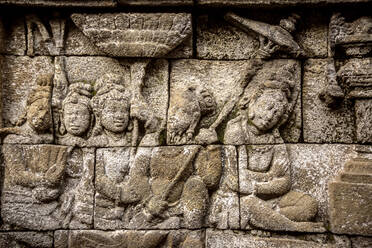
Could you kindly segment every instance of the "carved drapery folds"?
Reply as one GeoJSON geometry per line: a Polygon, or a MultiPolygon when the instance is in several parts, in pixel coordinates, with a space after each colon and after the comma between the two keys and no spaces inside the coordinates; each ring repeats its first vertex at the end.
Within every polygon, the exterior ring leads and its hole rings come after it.
{"type": "MultiPolygon", "coordinates": [[[[194,12],[184,6],[210,6],[210,1],[158,1],[89,1],[96,9],[86,10],[82,1],[63,1],[69,6],[81,6],[80,11],[53,8],[49,11],[24,10],[15,16],[3,15],[0,19],[0,81],[1,197],[0,247],[154,247],[357,247],[371,242],[371,175],[372,143],[371,14],[335,13],[328,9],[291,12],[285,10],[275,13],[269,10],[236,11],[194,12]],[[178,6],[185,11],[148,10],[124,11],[116,6],[178,6]]],[[[33,6],[58,6],[57,1],[40,1],[33,6]]],[[[233,4],[215,0],[221,5],[233,4]]]]}

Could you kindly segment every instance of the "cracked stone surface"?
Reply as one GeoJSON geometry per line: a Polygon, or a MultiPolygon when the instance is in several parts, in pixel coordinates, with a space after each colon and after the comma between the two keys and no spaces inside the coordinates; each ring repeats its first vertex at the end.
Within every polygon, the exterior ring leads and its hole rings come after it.
{"type": "Polygon", "coordinates": [[[0,248],[114,248],[234,248],[300,247],[313,248],[369,248],[372,244],[372,123],[372,19],[368,0],[299,1],[253,0],[116,0],[60,0],[0,0],[0,248]]]}

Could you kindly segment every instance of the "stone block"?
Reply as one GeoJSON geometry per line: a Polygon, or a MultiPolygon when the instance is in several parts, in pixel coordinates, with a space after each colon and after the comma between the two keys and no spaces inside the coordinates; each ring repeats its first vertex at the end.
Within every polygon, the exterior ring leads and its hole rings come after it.
{"type": "MultiPolygon", "coordinates": [[[[217,13],[219,14],[199,15],[197,21],[197,57],[203,59],[227,59],[231,60],[240,59],[249,59],[254,57],[259,47],[259,39],[257,33],[250,31],[245,31],[228,23],[223,17],[224,13],[217,13]]],[[[327,32],[328,20],[326,13],[318,11],[310,11],[302,16],[293,36],[294,40],[304,49],[307,57],[327,57],[327,32]]],[[[265,12],[258,12],[256,11],[249,14],[245,14],[249,19],[256,20],[275,25],[279,24],[280,19],[286,17],[284,14],[272,13],[269,15],[265,12]]],[[[292,56],[282,52],[277,52],[272,56],[284,58],[292,56]]]]}
{"type": "Polygon", "coordinates": [[[4,233],[0,233],[0,245],[1,247],[12,248],[24,247],[51,248],[53,247],[53,233],[51,232],[8,232],[4,233]]]}
{"type": "Polygon", "coordinates": [[[119,0],[118,3],[119,6],[190,6],[194,4],[193,1],[194,0],[119,0]]]}
{"type": "Polygon", "coordinates": [[[329,199],[330,203],[329,210],[331,231],[335,233],[372,236],[371,228],[372,222],[372,216],[371,212],[372,204],[372,198],[370,192],[372,188],[372,172],[371,174],[372,163],[372,159],[354,159],[347,162],[345,170],[333,181],[329,185],[329,199]]]}
{"type": "Polygon", "coordinates": [[[298,141],[301,134],[301,117],[300,78],[300,67],[298,62],[294,60],[275,60],[267,62],[260,60],[234,61],[177,60],[171,64],[170,95],[170,103],[168,112],[167,135],[167,144],[209,144],[215,142],[220,142],[231,145],[257,143],[282,143],[283,141],[294,142],[298,141]],[[271,106],[278,105],[277,114],[272,115],[268,128],[261,126],[256,136],[253,132],[261,124],[248,124],[248,116],[256,116],[259,120],[258,112],[264,112],[267,106],[261,104],[269,101],[271,106]],[[249,104],[251,109],[255,108],[256,114],[249,115],[247,109],[249,104]],[[269,82],[276,80],[275,86],[269,82]],[[280,89],[287,89],[285,93],[280,89]]]}
{"type": "Polygon", "coordinates": [[[100,7],[115,7],[117,3],[113,0],[61,0],[63,1],[57,0],[4,0],[0,0],[0,4],[25,6],[32,7],[91,7],[95,8],[100,7]]]}
{"type": "MultiPolygon", "coordinates": [[[[96,45],[86,36],[83,33],[72,21],[69,21],[70,17],[64,17],[67,22],[67,27],[65,32],[64,45],[60,52],[60,55],[71,56],[104,56],[107,54],[96,45]]],[[[192,34],[190,37],[186,39],[180,44],[176,47],[168,54],[163,56],[169,58],[188,58],[193,55],[192,42],[192,34]]],[[[50,52],[48,50],[48,43],[43,40],[39,31],[36,29],[32,32],[36,40],[34,47],[33,55],[50,55],[50,52]]]]}
{"type": "Polygon", "coordinates": [[[3,126],[6,128],[1,130],[4,138],[3,143],[9,143],[36,144],[53,142],[53,132],[51,108],[50,104],[52,84],[52,77],[54,69],[52,58],[48,57],[34,57],[34,58],[23,56],[2,56],[3,61],[1,70],[2,92],[2,110],[3,126]]]}
{"type": "MultiPolygon", "coordinates": [[[[319,239],[312,237],[303,238],[286,235],[276,235],[272,237],[257,236],[257,234],[253,235],[248,232],[238,231],[216,231],[211,229],[207,229],[206,234],[206,248],[224,248],[226,247],[239,248],[296,248],[345,248],[350,247],[330,240],[324,240],[319,241],[319,239]]],[[[258,235],[263,235],[263,232],[257,231],[258,235]]]]}
{"type": "Polygon", "coordinates": [[[26,51],[26,39],[24,23],[24,18],[20,16],[15,15],[9,16],[3,13],[2,12],[2,16],[0,20],[0,54],[19,55],[24,55],[26,51]]]}
{"type": "Polygon", "coordinates": [[[24,145],[2,145],[2,152],[4,156],[5,172],[4,187],[2,192],[1,205],[1,214],[3,222],[11,229],[18,228],[36,230],[53,230],[62,228],[83,229],[91,228],[93,219],[93,195],[94,189],[93,185],[94,167],[94,149],[84,149],[61,146],[45,145],[36,145],[32,146],[24,145]]]}
{"type": "Polygon", "coordinates": [[[287,146],[289,155],[289,159],[291,162],[292,190],[304,192],[315,198],[318,203],[318,213],[315,220],[325,222],[329,221],[329,215],[328,182],[338,174],[342,169],[346,160],[356,157],[357,155],[353,145],[321,144],[323,145],[305,144],[292,144],[287,146]]]}
{"type": "Polygon", "coordinates": [[[369,0],[329,0],[325,1],[321,0],[284,0],[286,1],[280,0],[197,0],[197,4],[203,6],[214,6],[223,7],[221,6],[229,7],[233,6],[234,7],[245,7],[243,8],[252,7],[268,8],[279,7],[303,6],[319,6],[335,4],[343,4],[367,3],[369,0]]]}
{"type": "Polygon", "coordinates": [[[355,155],[351,146],[291,145],[258,145],[240,146],[236,148],[239,160],[239,175],[241,223],[241,229],[248,229],[255,228],[267,230],[307,232],[325,232],[324,223],[328,220],[327,211],[327,184],[329,179],[339,171],[345,158],[355,155]]]}
{"type": "Polygon", "coordinates": [[[175,49],[183,42],[189,38],[192,32],[191,21],[191,15],[187,13],[119,13],[113,14],[109,13],[103,14],[77,14],[71,14],[71,18],[75,24],[91,42],[108,55],[116,57],[139,57],[158,58],[163,57],[175,49]]]}
{"type": "Polygon", "coordinates": [[[203,227],[208,213],[209,190],[213,191],[217,188],[222,172],[222,151],[220,146],[209,146],[205,148],[198,146],[180,146],[168,147],[139,147],[135,156],[133,154],[133,148],[110,148],[97,150],[96,179],[95,228],[110,230],[119,228],[140,229],[177,229],[181,228],[196,229],[203,227]]]}
{"type": "Polygon", "coordinates": [[[138,248],[136,247],[151,248],[161,248],[172,247],[176,248],[189,247],[201,248],[204,247],[204,232],[200,230],[174,230],[170,231],[162,230],[139,231],[123,230],[110,231],[90,230],[82,231],[84,230],[73,230],[67,231],[63,230],[61,231],[56,231],[54,236],[55,244],[54,248],[78,248],[99,247],[104,248],[117,247],[138,248]]]}
{"type": "Polygon", "coordinates": [[[352,237],[350,238],[352,243],[352,248],[367,248],[372,246],[372,239],[371,237],[367,237],[355,236],[357,237],[352,237]]]}
{"type": "Polygon", "coordinates": [[[353,105],[349,100],[343,101],[338,105],[336,109],[330,108],[318,97],[327,84],[327,71],[328,61],[320,59],[310,59],[305,62],[303,80],[303,118],[304,140],[305,142],[316,143],[333,143],[337,142],[342,143],[351,143],[355,142],[355,124],[353,105]]]}
{"type": "Polygon", "coordinates": [[[372,188],[371,184],[367,184],[338,182],[334,182],[329,184],[330,200],[330,216],[331,230],[336,233],[345,234],[356,234],[370,236],[372,235],[371,230],[371,214],[370,210],[372,205],[372,200],[369,193],[372,188]]]}
{"type": "Polygon", "coordinates": [[[220,181],[216,191],[212,195],[210,199],[209,209],[207,221],[207,226],[214,227],[218,229],[240,229],[240,219],[239,196],[238,190],[239,186],[238,177],[238,160],[236,149],[232,146],[223,146],[222,153],[222,172],[220,181]]]}

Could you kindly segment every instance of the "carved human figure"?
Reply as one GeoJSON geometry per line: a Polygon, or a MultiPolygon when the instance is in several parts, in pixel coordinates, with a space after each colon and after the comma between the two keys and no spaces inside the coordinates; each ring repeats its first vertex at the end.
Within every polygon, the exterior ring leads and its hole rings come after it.
{"type": "Polygon", "coordinates": [[[205,148],[198,146],[187,146],[185,147],[169,147],[143,148],[138,152],[131,171],[130,181],[130,185],[136,186],[133,190],[140,199],[139,208],[140,212],[132,218],[129,227],[134,228],[188,228],[192,229],[201,228],[204,223],[204,219],[207,213],[209,194],[208,190],[214,190],[218,185],[221,174],[221,147],[217,146],[209,146],[205,148]]]}
{"type": "Polygon", "coordinates": [[[132,188],[136,187],[140,187],[140,185],[129,185],[129,177],[131,166],[131,148],[104,148],[97,150],[96,169],[96,176],[95,217],[95,227],[102,229],[115,229],[126,228],[130,218],[133,203],[137,203],[139,201],[139,197],[132,188]]]}
{"type": "Polygon", "coordinates": [[[52,75],[46,74],[48,75],[40,75],[37,79],[37,86],[30,94],[27,99],[26,111],[17,123],[17,127],[11,128],[1,128],[0,133],[5,136],[3,143],[29,144],[48,143],[53,143],[52,127],[51,104],[52,75]]]}
{"type": "Polygon", "coordinates": [[[196,127],[199,125],[202,118],[211,115],[215,113],[217,106],[214,98],[211,92],[204,88],[196,87],[191,86],[186,89],[175,104],[175,105],[170,111],[171,115],[169,119],[169,142],[172,144],[181,144],[194,143],[196,132],[196,127]]]}
{"type": "Polygon", "coordinates": [[[65,99],[63,100],[62,105],[61,121],[59,131],[62,135],[58,140],[59,144],[75,146],[76,145],[82,147],[86,146],[86,141],[90,134],[94,118],[90,100],[91,99],[92,85],[80,82],[79,82],[70,85],[68,93],[65,99]]]}
{"type": "Polygon", "coordinates": [[[237,117],[228,123],[225,134],[225,142],[239,144],[269,144],[267,145],[243,145],[238,147],[239,167],[239,187],[237,188],[233,177],[230,181],[231,190],[240,192],[241,198],[241,228],[247,228],[251,226],[268,230],[281,231],[320,232],[325,231],[321,223],[308,222],[317,214],[317,203],[312,197],[300,192],[290,191],[291,181],[290,163],[287,151],[278,129],[283,121],[287,118],[289,106],[291,100],[291,89],[285,80],[278,78],[278,80],[270,80],[253,89],[249,97],[243,97],[240,103],[240,109],[237,117]],[[274,209],[274,205],[278,205],[278,209],[274,209]]]}
{"type": "Polygon", "coordinates": [[[41,230],[61,228],[64,220],[61,210],[59,201],[66,164],[66,160],[69,153],[68,147],[45,145],[32,146],[16,145],[4,145],[2,151],[4,155],[5,165],[5,175],[4,190],[2,196],[2,207],[1,212],[4,222],[8,224],[24,228],[41,230]]]}
{"type": "Polygon", "coordinates": [[[131,130],[129,114],[130,104],[130,96],[123,84],[122,79],[118,74],[106,74],[97,81],[95,88],[96,94],[91,101],[96,120],[95,126],[93,130],[92,135],[88,141],[89,145],[94,146],[127,146],[131,144],[131,130]]]}

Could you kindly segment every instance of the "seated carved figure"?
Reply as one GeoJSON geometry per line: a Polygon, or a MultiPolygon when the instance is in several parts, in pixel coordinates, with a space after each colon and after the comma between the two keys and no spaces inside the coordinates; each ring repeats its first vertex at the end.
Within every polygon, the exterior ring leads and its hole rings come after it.
{"type": "Polygon", "coordinates": [[[76,145],[82,147],[86,146],[86,140],[90,135],[91,130],[93,122],[93,113],[90,101],[91,98],[92,86],[88,84],[80,82],[69,85],[69,90],[67,95],[62,103],[61,120],[59,131],[62,136],[58,139],[58,143],[65,145],[76,145]]]}
{"type": "Polygon", "coordinates": [[[61,228],[64,221],[64,215],[61,211],[59,200],[61,193],[62,182],[66,166],[66,159],[69,152],[67,147],[47,145],[32,146],[12,145],[5,145],[2,149],[5,160],[5,178],[4,187],[2,195],[2,207],[1,212],[4,222],[8,224],[24,228],[41,230],[61,228]]]}
{"type": "Polygon", "coordinates": [[[238,156],[241,161],[245,159],[247,164],[239,165],[239,178],[240,184],[239,189],[231,179],[231,189],[240,192],[241,198],[241,228],[247,228],[251,226],[268,230],[281,231],[320,232],[325,231],[321,223],[308,222],[314,218],[317,212],[317,201],[310,196],[300,192],[290,191],[291,181],[290,163],[287,151],[278,129],[288,114],[288,106],[291,99],[290,88],[286,83],[273,80],[265,83],[254,89],[250,97],[244,97],[241,102],[238,116],[227,124],[225,136],[225,142],[244,144],[270,144],[268,145],[243,145],[238,148],[238,156]]]}
{"type": "Polygon", "coordinates": [[[37,86],[30,94],[27,99],[27,105],[25,113],[20,119],[14,128],[4,128],[0,129],[0,133],[5,136],[3,143],[26,144],[51,143],[53,142],[52,127],[52,120],[50,100],[51,99],[52,79],[52,75],[42,75],[37,78],[37,86]]]}
{"type": "Polygon", "coordinates": [[[93,146],[127,146],[131,144],[131,128],[129,124],[130,95],[122,84],[122,79],[119,75],[113,74],[107,74],[99,79],[95,86],[96,94],[91,101],[96,120],[95,126],[93,130],[92,135],[88,141],[89,144],[93,146]]]}
{"type": "Polygon", "coordinates": [[[130,185],[134,188],[136,195],[140,197],[140,212],[131,219],[130,228],[188,228],[193,229],[202,227],[204,223],[204,219],[207,213],[209,194],[208,190],[212,190],[218,185],[222,169],[221,160],[221,147],[217,146],[210,146],[206,148],[202,148],[199,146],[188,146],[184,147],[172,147],[140,148],[144,151],[139,151],[137,155],[131,171],[130,185]]]}
{"type": "MultiPolygon", "coordinates": [[[[138,202],[139,198],[134,192],[129,184],[128,180],[131,164],[130,156],[132,148],[106,148],[104,149],[98,149],[96,153],[97,154],[96,169],[96,187],[95,226],[102,229],[125,228],[130,220],[128,220],[131,210],[132,212],[130,204],[138,202]]],[[[133,185],[133,187],[138,187],[138,185],[133,185]]]]}

